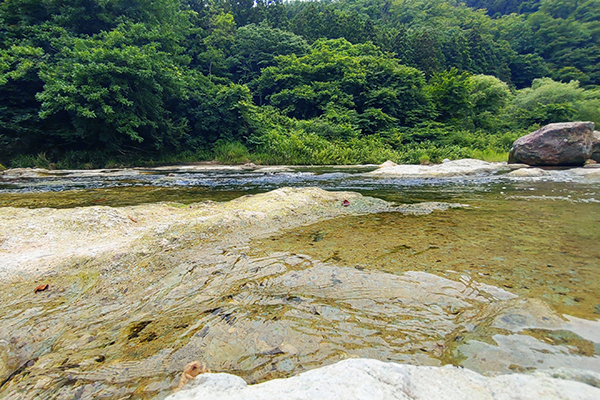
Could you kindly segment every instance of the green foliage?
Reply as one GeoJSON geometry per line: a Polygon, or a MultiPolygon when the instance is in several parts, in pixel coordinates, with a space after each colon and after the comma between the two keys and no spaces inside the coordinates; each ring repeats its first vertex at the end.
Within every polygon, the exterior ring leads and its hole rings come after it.
{"type": "Polygon", "coordinates": [[[213,150],[215,160],[225,164],[241,164],[249,162],[250,156],[247,148],[242,143],[238,142],[228,142],[220,140],[215,143],[213,150]]]}
{"type": "Polygon", "coordinates": [[[294,15],[289,22],[291,31],[307,39],[311,43],[321,38],[330,39],[335,39],[344,38],[352,43],[364,43],[370,40],[374,37],[374,30],[372,21],[365,15],[360,13],[355,10],[340,10],[336,4],[325,1],[316,1],[312,2],[298,2],[292,5],[294,15]]]}
{"type": "Polygon", "coordinates": [[[472,81],[469,74],[465,72],[460,73],[454,67],[450,70],[434,74],[430,80],[426,89],[434,103],[435,109],[438,114],[437,120],[441,122],[449,122],[453,120],[459,120],[470,116],[474,105],[470,102],[472,81]]]}
{"type": "MultiPolygon", "coordinates": [[[[366,121],[372,120],[368,115],[379,115],[379,125],[395,124],[402,125],[411,125],[423,118],[428,118],[432,110],[429,100],[423,90],[424,80],[422,73],[415,69],[401,65],[395,60],[384,54],[371,44],[354,45],[343,39],[319,40],[313,44],[310,53],[302,57],[294,55],[284,56],[276,58],[277,66],[266,68],[258,81],[258,89],[267,102],[277,107],[290,116],[301,119],[308,119],[323,115],[331,103],[355,112],[366,121]]],[[[374,133],[369,126],[370,122],[361,126],[363,133],[374,133]]]]}
{"type": "Polygon", "coordinates": [[[549,78],[542,78],[534,81],[532,87],[518,91],[512,102],[512,109],[519,119],[523,120],[525,124],[537,123],[542,124],[574,120],[588,120],[600,124],[600,94],[597,90],[593,91],[587,91],[580,87],[577,81],[566,83],[557,82],[549,78]]]}
{"type": "Polygon", "coordinates": [[[540,10],[532,14],[527,19],[527,23],[533,34],[533,45],[536,53],[543,57],[550,67],[551,76],[556,79],[565,80],[576,78],[585,84],[600,84],[600,48],[599,44],[600,36],[600,2],[594,0],[590,1],[575,1],[541,0],[540,10]]]}
{"type": "Polygon", "coordinates": [[[229,55],[236,31],[236,26],[232,14],[222,12],[211,17],[207,36],[203,40],[203,50],[196,55],[196,59],[201,71],[210,77],[214,74],[218,76],[223,75],[227,75],[227,66],[226,59],[229,55]]]}
{"type": "Polygon", "coordinates": [[[503,109],[508,103],[512,96],[511,92],[507,84],[494,76],[484,75],[474,75],[469,78],[470,93],[469,94],[469,101],[475,113],[490,112],[496,113],[503,109]]]}
{"type": "Polygon", "coordinates": [[[161,50],[161,43],[152,40],[159,32],[139,24],[125,24],[93,38],[60,38],[61,47],[54,64],[43,67],[39,75],[45,83],[43,91],[36,96],[41,105],[40,118],[46,118],[53,115],[66,116],[72,123],[72,135],[84,140],[90,145],[113,146],[118,149],[121,145],[148,140],[157,148],[176,141],[184,133],[185,121],[172,117],[169,109],[171,102],[182,101],[187,95],[187,76],[180,70],[181,64],[168,53],[161,50]]]}
{"type": "Polygon", "coordinates": [[[232,83],[227,85],[217,85],[207,80],[199,80],[197,88],[190,95],[190,99],[185,105],[190,131],[185,138],[185,147],[194,149],[207,146],[221,139],[232,142],[245,140],[250,131],[249,121],[252,101],[250,92],[246,86],[238,85],[232,83]]]}
{"type": "Polygon", "coordinates": [[[37,168],[52,169],[53,163],[47,158],[46,153],[40,153],[36,155],[26,155],[22,154],[18,155],[12,160],[11,165],[12,168],[37,168]]]}
{"type": "Polygon", "coordinates": [[[157,165],[164,162],[191,162],[216,157],[222,162],[306,163],[311,164],[379,162],[389,159],[399,162],[437,162],[444,158],[475,157],[502,159],[514,139],[532,127],[555,121],[588,120],[600,123],[600,1],[544,0],[469,0],[466,4],[453,0],[329,0],[283,2],[279,0],[143,0],[121,1],[93,0],[4,0],[0,4],[0,161],[10,166],[75,167],[87,168],[111,165],[157,165]]]}
{"type": "Polygon", "coordinates": [[[275,65],[274,57],[285,55],[295,54],[298,56],[303,56],[308,52],[309,47],[305,40],[301,37],[289,32],[269,27],[266,23],[254,24],[247,25],[237,30],[231,48],[231,55],[228,61],[235,80],[239,83],[247,83],[252,81],[260,75],[261,70],[267,67],[275,65]]]}

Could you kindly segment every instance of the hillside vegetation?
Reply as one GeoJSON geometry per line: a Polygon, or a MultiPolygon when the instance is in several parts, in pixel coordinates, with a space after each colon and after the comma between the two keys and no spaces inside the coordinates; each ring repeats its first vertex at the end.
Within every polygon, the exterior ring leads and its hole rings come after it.
{"type": "Polygon", "coordinates": [[[395,162],[435,162],[445,158],[475,157],[490,160],[503,160],[514,139],[546,123],[585,119],[600,124],[600,1],[550,0],[469,0],[465,3],[449,0],[341,0],[337,1],[215,0],[3,0],[0,6],[0,163],[11,167],[86,168],[216,160],[227,163],[300,164],[339,164],[395,162]]]}

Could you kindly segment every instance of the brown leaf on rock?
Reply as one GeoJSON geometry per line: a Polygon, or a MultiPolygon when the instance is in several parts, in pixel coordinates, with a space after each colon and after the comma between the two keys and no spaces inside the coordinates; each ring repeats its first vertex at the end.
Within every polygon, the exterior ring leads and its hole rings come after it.
{"type": "Polygon", "coordinates": [[[40,291],[44,291],[48,289],[49,285],[47,284],[40,284],[34,289],[34,293],[36,293],[40,291]]]}

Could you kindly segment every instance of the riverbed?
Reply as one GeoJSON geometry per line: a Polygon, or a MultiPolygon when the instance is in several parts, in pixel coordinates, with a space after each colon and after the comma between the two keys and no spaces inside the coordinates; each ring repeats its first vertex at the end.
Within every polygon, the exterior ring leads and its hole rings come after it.
{"type": "Polygon", "coordinates": [[[543,177],[515,178],[500,173],[444,178],[397,178],[368,175],[376,166],[347,168],[197,169],[170,168],[13,176],[0,184],[1,254],[5,261],[0,303],[0,378],[4,381],[0,394],[7,398],[165,398],[177,385],[183,364],[198,358],[215,371],[234,373],[250,383],[290,376],[347,358],[362,357],[420,365],[459,365],[487,375],[564,368],[600,371],[600,228],[600,183],[558,169],[543,177]],[[36,287],[47,284],[49,288],[33,293],[36,287]]]}

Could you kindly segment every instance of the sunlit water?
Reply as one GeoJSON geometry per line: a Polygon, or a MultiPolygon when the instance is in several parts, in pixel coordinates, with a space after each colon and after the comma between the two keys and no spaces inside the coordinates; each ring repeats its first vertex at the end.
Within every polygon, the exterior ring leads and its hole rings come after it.
{"type": "Polygon", "coordinates": [[[319,186],[328,190],[351,190],[401,204],[434,201],[462,203],[470,206],[418,216],[395,213],[343,217],[287,231],[234,248],[200,247],[150,258],[127,269],[128,255],[111,267],[124,269],[119,273],[106,271],[106,266],[91,259],[72,267],[65,276],[48,276],[46,282],[59,290],[32,297],[30,281],[1,286],[0,319],[2,340],[35,348],[36,360],[13,374],[0,390],[0,397],[15,398],[129,398],[166,397],[177,384],[179,371],[192,357],[204,360],[212,370],[236,373],[252,383],[291,375],[342,359],[357,356],[424,365],[459,364],[483,373],[504,373],[564,367],[600,370],[600,264],[600,184],[517,179],[498,177],[434,180],[371,179],[350,169],[295,170],[283,173],[217,172],[202,174],[168,172],[127,177],[66,179],[53,177],[5,182],[0,193],[0,205],[28,207],[120,206],[159,201],[190,203],[207,199],[226,201],[244,194],[267,191],[284,186],[319,186]]]}

